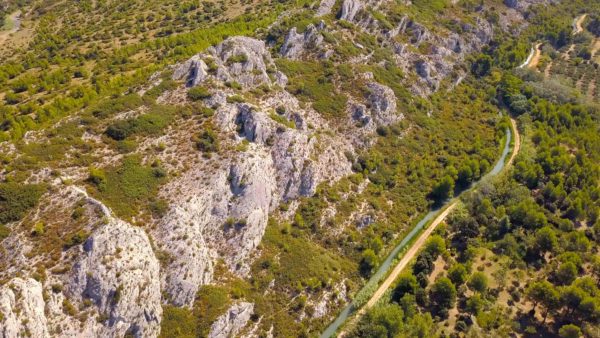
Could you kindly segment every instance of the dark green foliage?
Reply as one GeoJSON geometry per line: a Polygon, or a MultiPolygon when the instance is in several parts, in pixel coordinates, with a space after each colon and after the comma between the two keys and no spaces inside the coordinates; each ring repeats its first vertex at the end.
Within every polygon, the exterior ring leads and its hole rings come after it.
{"type": "Polygon", "coordinates": [[[451,280],[445,277],[439,277],[434,283],[431,287],[429,294],[430,300],[434,310],[439,313],[445,313],[449,309],[455,305],[457,293],[454,285],[451,280]]]}
{"type": "Polygon", "coordinates": [[[466,269],[463,264],[457,263],[456,262],[448,271],[448,277],[455,285],[459,286],[463,284],[467,279],[468,273],[466,269]]]}
{"type": "Polygon", "coordinates": [[[473,273],[468,282],[468,286],[473,290],[482,293],[486,292],[488,287],[488,277],[483,273],[478,271],[474,273],[473,273]]]}
{"type": "Polygon", "coordinates": [[[475,75],[479,77],[482,77],[488,75],[492,67],[493,61],[493,60],[489,55],[483,54],[479,54],[476,58],[472,63],[471,68],[471,72],[475,75]]]}
{"type": "Polygon", "coordinates": [[[326,117],[331,118],[340,118],[345,111],[347,99],[346,95],[339,93],[336,89],[334,84],[335,78],[335,71],[331,63],[305,62],[286,60],[281,59],[276,61],[278,66],[290,79],[287,89],[292,93],[299,96],[304,101],[310,100],[314,109],[326,117]]]}
{"type": "Polygon", "coordinates": [[[396,281],[396,285],[393,292],[392,296],[392,300],[398,302],[407,294],[415,294],[419,287],[419,285],[415,276],[409,273],[405,273],[400,275],[396,281]]]}
{"type": "Polygon", "coordinates": [[[420,338],[431,337],[435,328],[430,314],[406,313],[400,306],[393,304],[389,304],[373,308],[362,317],[356,328],[349,333],[350,337],[374,337],[382,338],[405,337],[416,337],[420,338]]]}
{"type": "Polygon", "coordinates": [[[219,144],[217,134],[211,129],[205,129],[201,134],[194,138],[195,143],[197,148],[201,151],[207,153],[217,152],[219,148],[219,144]]]}
{"type": "Polygon", "coordinates": [[[454,188],[455,184],[454,180],[451,176],[447,175],[442,177],[440,181],[433,189],[431,193],[431,197],[435,200],[439,202],[446,200],[449,198],[453,197],[454,193],[454,188]]]}
{"type": "Polygon", "coordinates": [[[209,98],[211,95],[207,88],[202,86],[196,86],[189,89],[187,95],[188,98],[193,101],[198,101],[204,99],[209,98]]]}
{"type": "Polygon", "coordinates": [[[581,330],[578,326],[571,324],[567,324],[562,326],[559,330],[559,334],[561,338],[578,338],[582,336],[582,334],[581,330]]]}
{"type": "Polygon", "coordinates": [[[143,165],[139,156],[135,155],[123,158],[123,163],[119,166],[105,169],[105,181],[96,187],[100,198],[103,201],[119,216],[128,218],[137,214],[141,208],[149,206],[149,201],[154,199],[157,193],[159,185],[166,181],[164,175],[159,168],[143,165]]]}
{"type": "Polygon", "coordinates": [[[379,263],[379,259],[375,253],[372,249],[366,249],[362,254],[361,262],[360,263],[361,273],[366,276],[368,276],[379,263]]]}
{"type": "Polygon", "coordinates": [[[46,191],[46,187],[42,185],[28,184],[23,184],[12,182],[0,183],[0,224],[4,224],[17,221],[24,217],[27,212],[32,208],[36,206],[42,194],[46,191]]]}
{"type": "Polygon", "coordinates": [[[124,140],[129,137],[136,135],[153,135],[158,133],[164,129],[173,119],[172,108],[168,108],[159,106],[154,106],[150,112],[141,115],[137,117],[124,120],[120,120],[112,124],[107,128],[106,133],[108,136],[115,140],[124,140]]]}
{"type": "Polygon", "coordinates": [[[106,118],[111,116],[117,113],[126,111],[133,110],[139,107],[143,104],[143,100],[139,95],[135,94],[131,94],[112,99],[107,99],[95,105],[87,110],[94,116],[98,118],[106,118]]]}

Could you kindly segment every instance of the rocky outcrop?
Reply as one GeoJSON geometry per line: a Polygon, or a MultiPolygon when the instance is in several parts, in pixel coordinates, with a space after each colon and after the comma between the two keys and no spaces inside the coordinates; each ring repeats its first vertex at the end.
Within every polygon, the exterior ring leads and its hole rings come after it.
{"type": "Polygon", "coordinates": [[[331,13],[332,9],[336,2],[336,0],[322,0],[318,8],[315,17],[320,17],[331,13]]]}
{"type": "Polygon", "coordinates": [[[302,34],[297,33],[296,27],[292,28],[286,37],[284,43],[281,48],[280,53],[284,58],[296,59],[298,58],[307,51],[314,51],[323,43],[323,36],[318,32],[324,29],[325,25],[322,21],[317,27],[311,24],[307,27],[305,32],[302,34]]]}
{"type": "MultiPolygon", "coordinates": [[[[194,56],[188,60],[174,67],[172,79],[177,80],[184,80],[188,86],[195,86],[209,79],[213,79],[224,82],[236,82],[246,89],[253,88],[263,84],[271,85],[272,83],[269,73],[275,65],[263,41],[247,37],[236,36],[232,37],[217,45],[209,48],[203,53],[194,56]]],[[[273,74],[276,78],[283,79],[283,77],[273,74]]],[[[285,83],[276,83],[280,85],[285,85],[285,83]]]]}
{"type": "MultiPolygon", "coordinates": [[[[403,115],[397,112],[397,103],[395,95],[392,89],[388,87],[375,82],[371,82],[367,84],[368,93],[365,98],[365,104],[353,102],[349,104],[349,112],[353,120],[358,122],[360,126],[364,128],[369,132],[375,131],[376,127],[389,125],[399,121],[403,118],[403,115]]],[[[370,73],[367,77],[373,77],[370,73]]]]}
{"type": "Polygon", "coordinates": [[[81,304],[87,299],[94,304],[99,315],[107,319],[99,323],[100,327],[95,330],[98,335],[109,337],[120,337],[128,333],[138,337],[152,337],[158,335],[162,315],[159,265],[147,236],[142,229],[134,227],[118,219],[110,219],[107,224],[99,229],[83,244],[81,258],[75,265],[67,283],[67,294],[71,300],[81,304]]]}
{"type": "Polygon", "coordinates": [[[371,111],[376,124],[381,125],[387,125],[399,121],[403,116],[397,113],[397,104],[395,95],[392,89],[388,87],[375,82],[372,82],[367,85],[369,92],[367,99],[367,104],[371,111]]]}
{"type": "Polygon", "coordinates": [[[559,1],[557,0],[504,0],[504,4],[508,7],[522,11],[527,9],[529,6],[538,4],[542,4],[555,3],[559,1]]]}
{"type": "Polygon", "coordinates": [[[208,336],[210,338],[224,338],[235,337],[239,332],[248,322],[254,312],[254,304],[246,302],[241,302],[230,307],[225,314],[221,316],[212,324],[210,332],[208,336]]]}
{"type": "Polygon", "coordinates": [[[356,15],[363,7],[362,3],[358,0],[344,0],[342,4],[341,13],[340,11],[339,19],[349,21],[353,21],[353,20],[356,15]]]}
{"type": "Polygon", "coordinates": [[[246,150],[233,156],[218,156],[215,163],[210,164],[205,159],[166,186],[161,193],[166,198],[177,197],[170,211],[158,223],[153,235],[160,249],[170,257],[163,276],[164,288],[169,296],[169,301],[176,305],[190,306],[200,285],[211,282],[215,257],[221,258],[234,273],[244,276],[249,273],[248,259],[260,242],[266,227],[269,213],[282,201],[313,194],[318,184],[324,181],[334,181],[351,172],[350,163],[343,153],[352,149],[349,143],[329,135],[316,135],[314,130],[308,129],[309,124],[323,126],[328,125],[315,112],[301,109],[297,98],[284,91],[277,91],[268,95],[264,100],[255,104],[227,102],[225,92],[216,91],[205,103],[212,105],[216,109],[213,121],[226,143],[233,148],[244,141],[246,150]]]}
{"type": "Polygon", "coordinates": [[[30,278],[25,279],[19,278],[15,278],[0,288],[0,337],[6,338],[27,337],[25,336],[38,337],[50,337],[46,318],[44,312],[45,304],[42,293],[42,285],[38,282],[30,278]]]}

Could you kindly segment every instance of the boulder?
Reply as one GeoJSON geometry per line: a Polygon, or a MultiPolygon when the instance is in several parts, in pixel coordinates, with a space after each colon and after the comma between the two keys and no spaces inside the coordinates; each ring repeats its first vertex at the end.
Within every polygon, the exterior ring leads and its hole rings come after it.
{"type": "Polygon", "coordinates": [[[254,312],[254,304],[246,302],[241,302],[230,307],[225,314],[221,316],[212,324],[210,332],[208,336],[210,338],[224,338],[235,337],[238,333],[247,323],[254,312]]]}
{"type": "Polygon", "coordinates": [[[317,27],[311,24],[307,27],[305,32],[302,34],[297,33],[296,27],[293,27],[289,32],[285,39],[284,43],[281,48],[280,53],[284,58],[296,59],[298,58],[307,51],[315,51],[320,46],[323,41],[323,36],[318,32],[324,28],[324,23],[322,23],[317,27]]]}

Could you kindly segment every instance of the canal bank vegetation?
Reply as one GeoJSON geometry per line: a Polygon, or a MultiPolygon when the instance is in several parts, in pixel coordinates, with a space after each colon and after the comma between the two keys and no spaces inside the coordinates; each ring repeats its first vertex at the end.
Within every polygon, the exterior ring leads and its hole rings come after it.
{"type": "Polygon", "coordinates": [[[398,278],[387,298],[367,313],[351,331],[351,337],[391,337],[400,334],[423,337],[442,336],[468,336],[482,334],[497,336],[520,335],[529,336],[594,337],[600,326],[600,261],[598,257],[600,246],[600,137],[598,131],[600,112],[596,105],[574,103],[576,98],[563,102],[534,91],[528,78],[504,71],[498,84],[499,102],[516,114],[524,137],[523,151],[517,156],[513,169],[465,196],[462,205],[453,211],[446,224],[438,230],[439,236],[433,236],[409,269],[398,278]],[[517,98],[525,109],[516,109],[514,103],[517,98]]]}

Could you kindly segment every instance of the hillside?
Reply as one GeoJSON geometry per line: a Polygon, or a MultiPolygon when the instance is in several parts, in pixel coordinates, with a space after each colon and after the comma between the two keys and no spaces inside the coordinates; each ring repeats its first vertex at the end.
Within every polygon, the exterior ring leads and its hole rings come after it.
{"type": "Polygon", "coordinates": [[[369,298],[363,286],[423,216],[456,195],[462,199],[427,244],[416,260],[372,309],[343,327],[346,335],[363,337],[486,334],[547,335],[578,329],[589,337],[597,330],[595,264],[597,253],[599,155],[596,56],[600,2],[540,0],[428,1],[347,0],[299,1],[228,0],[216,1],[93,1],[35,0],[5,2],[0,7],[0,150],[0,337],[71,337],[291,337],[319,335],[348,304],[359,306],[369,298]],[[570,303],[544,304],[531,288],[547,279],[558,288],[581,288],[590,299],[580,319],[570,303]],[[509,139],[510,116],[515,117],[524,140],[513,166],[475,191],[469,188],[493,169],[509,139]],[[454,301],[441,304],[434,289],[443,284],[454,291],[454,301]],[[566,260],[576,268],[567,281],[555,282],[554,270],[564,270],[566,260]],[[460,264],[471,279],[445,281],[460,264]],[[486,279],[485,287],[474,286],[477,278],[486,279]],[[513,279],[490,282],[497,275],[513,279]]]}

